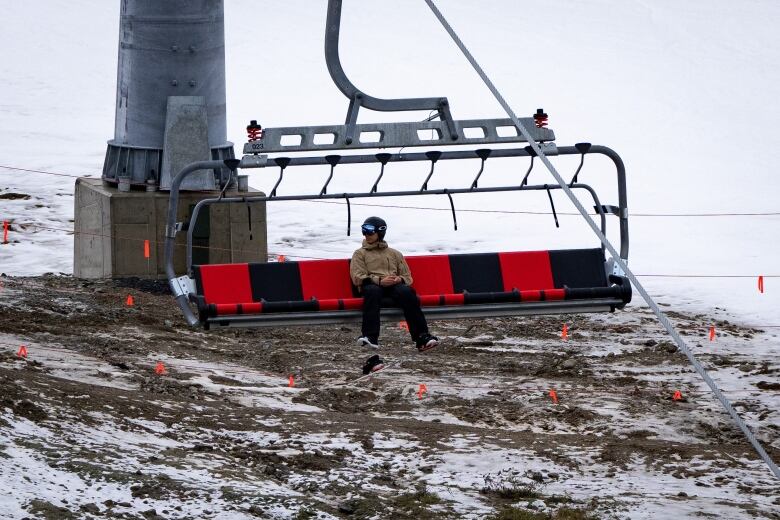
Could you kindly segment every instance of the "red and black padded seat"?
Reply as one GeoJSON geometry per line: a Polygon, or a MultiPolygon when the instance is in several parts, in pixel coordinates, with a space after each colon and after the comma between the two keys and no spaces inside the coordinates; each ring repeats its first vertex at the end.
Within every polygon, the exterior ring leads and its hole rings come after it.
{"type": "MultiPolygon", "coordinates": [[[[428,307],[594,299],[599,298],[617,298],[624,304],[630,302],[631,290],[626,281],[607,278],[604,268],[604,255],[601,249],[568,250],[412,256],[406,257],[414,280],[413,285],[423,306],[428,307]]],[[[216,316],[294,312],[353,311],[362,309],[362,299],[350,280],[348,259],[274,263],[228,264],[194,266],[198,294],[197,299],[202,319],[216,316]]]]}

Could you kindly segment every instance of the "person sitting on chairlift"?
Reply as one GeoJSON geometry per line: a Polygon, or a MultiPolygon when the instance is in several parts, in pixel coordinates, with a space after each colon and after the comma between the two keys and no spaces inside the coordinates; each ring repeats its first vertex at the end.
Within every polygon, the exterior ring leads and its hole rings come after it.
{"type": "MultiPolygon", "coordinates": [[[[373,349],[379,349],[380,315],[381,299],[388,296],[402,309],[412,339],[420,352],[435,348],[439,343],[439,339],[429,333],[427,323],[415,291],[411,286],[413,281],[408,264],[400,252],[388,246],[384,239],[387,228],[386,222],[378,217],[368,217],[361,228],[364,239],[361,247],[353,253],[350,268],[351,280],[359,289],[363,297],[363,311],[362,334],[358,341],[359,345],[373,349]]],[[[362,373],[367,374],[381,369],[384,365],[378,355],[373,355],[366,361],[362,373]]]]}

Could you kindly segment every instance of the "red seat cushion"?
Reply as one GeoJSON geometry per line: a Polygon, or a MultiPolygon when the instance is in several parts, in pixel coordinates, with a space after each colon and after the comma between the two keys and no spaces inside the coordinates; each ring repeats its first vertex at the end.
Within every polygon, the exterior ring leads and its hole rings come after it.
{"type": "Polygon", "coordinates": [[[253,301],[248,264],[221,264],[201,265],[199,269],[203,295],[207,303],[223,304],[253,301]]]}
{"type": "Polygon", "coordinates": [[[453,287],[449,259],[448,255],[441,255],[439,256],[421,256],[407,257],[407,261],[413,278],[413,287],[418,295],[429,295],[451,294],[454,292],[453,287]]]}
{"type": "Polygon", "coordinates": [[[512,252],[498,253],[503,281],[504,291],[510,291],[516,288],[520,291],[550,289],[554,288],[550,259],[548,251],[533,251],[529,252],[512,252]]]}
{"type": "Polygon", "coordinates": [[[353,297],[349,268],[349,261],[345,259],[335,259],[333,260],[318,260],[299,262],[299,266],[303,299],[308,301],[313,297],[320,299],[345,299],[353,297]]]}

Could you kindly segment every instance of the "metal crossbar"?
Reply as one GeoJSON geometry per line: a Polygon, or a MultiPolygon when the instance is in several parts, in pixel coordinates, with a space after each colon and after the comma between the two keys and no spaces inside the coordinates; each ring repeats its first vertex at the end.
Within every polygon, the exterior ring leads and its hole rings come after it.
{"type": "MultiPolygon", "coordinates": [[[[526,142],[528,138],[515,132],[511,119],[503,119],[481,119],[452,121],[457,140],[451,139],[446,123],[441,121],[374,123],[347,125],[332,125],[264,128],[262,138],[246,143],[243,149],[244,154],[269,153],[287,153],[307,151],[318,151],[452,145],[476,145],[526,142]],[[513,130],[514,135],[499,135],[504,128],[513,130]],[[481,136],[468,136],[473,131],[481,136]]],[[[532,126],[531,132],[535,140],[542,142],[555,140],[554,132],[547,128],[535,128],[533,118],[523,118],[523,122],[532,126]]]]}
{"type": "MultiPolygon", "coordinates": [[[[507,186],[475,188],[438,189],[419,191],[399,191],[339,193],[328,193],[276,196],[267,196],[263,195],[253,196],[209,198],[200,200],[192,210],[190,218],[191,223],[197,222],[201,211],[206,206],[217,204],[265,202],[282,201],[342,199],[348,200],[358,198],[393,197],[424,195],[446,195],[450,197],[455,194],[533,191],[545,191],[561,189],[558,185],[543,185],[507,186]]],[[[597,194],[593,188],[586,184],[579,183],[571,186],[575,189],[582,189],[588,192],[593,199],[594,210],[600,217],[601,230],[606,234],[606,214],[605,207],[601,204],[597,194]]],[[[194,225],[190,224],[188,228],[187,249],[187,270],[191,275],[194,225]]],[[[627,255],[628,239],[627,234],[620,239],[627,255]]],[[[453,216],[455,210],[453,205],[453,216]]],[[[348,230],[350,226],[348,222],[348,230]]]]}

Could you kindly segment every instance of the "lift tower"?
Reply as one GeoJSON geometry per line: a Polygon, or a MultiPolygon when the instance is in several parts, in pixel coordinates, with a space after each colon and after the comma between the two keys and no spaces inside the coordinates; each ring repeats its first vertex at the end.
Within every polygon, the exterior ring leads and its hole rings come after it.
{"type": "MultiPolygon", "coordinates": [[[[74,275],[85,278],[128,276],[161,277],[164,273],[162,254],[167,196],[158,190],[169,190],[172,178],[186,165],[194,161],[234,158],[233,144],[227,141],[224,18],[224,0],[121,0],[114,138],[108,142],[101,180],[81,178],[76,183],[75,212],[74,275]]],[[[202,215],[193,231],[201,246],[195,249],[201,263],[214,263],[241,260],[265,261],[266,255],[264,203],[230,209],[225,215],[202,215]]],[[[184,185],[186,199],[181,207],[182,217],[187,215],[193,204],[223,188],[230,178],[227,168],[199,172],[184,185]]]]}

